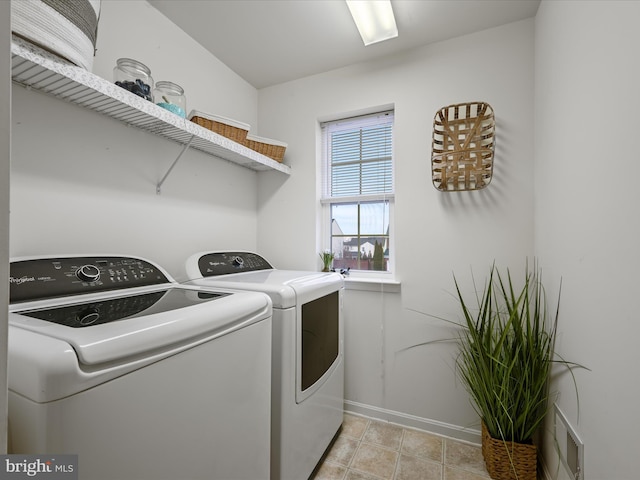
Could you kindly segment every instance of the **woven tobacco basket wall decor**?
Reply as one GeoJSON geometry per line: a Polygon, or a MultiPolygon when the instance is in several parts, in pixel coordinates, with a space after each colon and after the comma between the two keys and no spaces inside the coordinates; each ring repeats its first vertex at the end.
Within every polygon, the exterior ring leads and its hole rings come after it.
{"type": "Polygon", "coordinates": [[[493,109],[489,104],[482,102],[471,102],[451,105],[444,107],[437,112],[434,118],[434,123],[432,145],[432,178],[435,188],[441,191],[459,191],[478,190],[487,186],[491,181],[493,169],[495,122],[493,109]]]}

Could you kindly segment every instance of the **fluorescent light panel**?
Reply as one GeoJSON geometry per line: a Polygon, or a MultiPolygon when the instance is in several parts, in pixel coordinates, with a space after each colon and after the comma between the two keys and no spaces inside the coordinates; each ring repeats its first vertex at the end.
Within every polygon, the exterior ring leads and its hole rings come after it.
{"type": "Polygon", "coordinates": [[[348,7],[363,40],[365,46],[385,40],[397,37],[398,32],[390,0],[346,0],[348,7]]]}

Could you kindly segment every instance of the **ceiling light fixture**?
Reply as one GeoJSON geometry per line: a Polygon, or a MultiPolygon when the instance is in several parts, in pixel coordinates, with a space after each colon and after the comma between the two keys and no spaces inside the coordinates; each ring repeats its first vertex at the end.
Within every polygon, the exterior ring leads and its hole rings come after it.
{"type": "Polygon", "coordinates": [[[363,40],[365,46],[393,38],[398,37],[398,32],[390,0],[346,0],[348,7],[363,40]]]}

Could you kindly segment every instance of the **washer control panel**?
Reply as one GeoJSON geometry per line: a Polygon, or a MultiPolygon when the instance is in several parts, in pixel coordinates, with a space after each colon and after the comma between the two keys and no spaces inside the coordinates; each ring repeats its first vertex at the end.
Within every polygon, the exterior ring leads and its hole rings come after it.
{"type": "Polygon", "coordinates": [[[262,257],[254,253],[244,252],[215,252],[205,254],[199,258],[198,265],[200,272],[203,277],[207,277],[246,272],[269,269],[274,268],[262,257]]]}
{"type": "Polygon", "coordinates": [[[132,257],[122,257],[107,256],[103,257],[73,257],[19,260],[10,263],[10,304],[94,292],[163,284],[171,281],[158,267],[144,260],[132,257]]]}

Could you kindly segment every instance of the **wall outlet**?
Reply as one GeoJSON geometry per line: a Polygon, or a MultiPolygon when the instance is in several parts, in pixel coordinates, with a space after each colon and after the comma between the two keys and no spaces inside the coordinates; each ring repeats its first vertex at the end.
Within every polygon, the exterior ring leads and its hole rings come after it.
{"type": "Polygon", "coordinates": [[[572,478],[576,480],[584,480],[584,445],[577,433],[557,404],[554,404],[555,410],[554,425],[555,423],[555,437],[557,444],[561,461],[572,478]]]}

